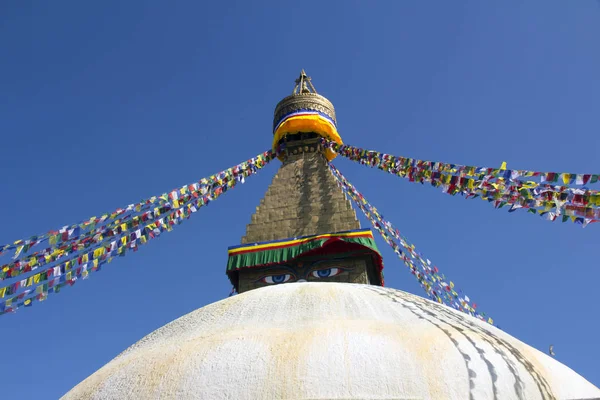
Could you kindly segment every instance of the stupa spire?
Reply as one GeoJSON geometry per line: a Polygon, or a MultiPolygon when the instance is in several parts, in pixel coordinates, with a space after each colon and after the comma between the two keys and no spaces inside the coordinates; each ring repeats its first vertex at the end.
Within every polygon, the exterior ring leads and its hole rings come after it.
{"type": "Polygon", "coordinates": [[[370,230],[361,228],[351,204],[330,172],[327,163],[336,155],[323,151],[320,142],[322,138],[342,143],[338,133],[333,104],[326,98],[316,92],[310,78],[303,69],[295,82],[293,93],[277,103],[274,115],[274,146],[284,145],[284,151],[280,158],[283,163],[253,215],[239,246],[232,246],[229,250],[227,273],[236,290],[240,293],[261,287],[279,283],[311,281],[347,282],[380,285],[384,282],[381,274],[382,262],[370,230]]]}
{"type": "Polygon", "coordinates": [[[317,91],[303,68],[295,82],[293,94],[286,97],[277,104],[274,117],[275,131],[275,140],[280,144],[285,143],[285,153],[281,156],[283,163],[247,228],[246,234],[242,239],[242,243],[253,243],[318,234],[359,229],[360,225],[353,209],[327,168],[327,155],[322,152],[319,140],[324,137],[330,140],[334,137],[339,138],[336,128],[334,105],[317,91]]]}
{"type": "Polygon", "coordinates": [[[300,94],[311,93],[317,94],[317,92],[311,81],[311,79],[306,73],[304,69],[302,69],[299,77],[295,81],[295,86],[292,95],[296,94],[300,94]]]}
{"type": "MultiPolygon", "coordinates": [[[[287,155],[292,154],[295,150],[300,151],[299,147],[304,148],[307,144],[309,148],[322,138],[342,144],[341,138],[337,130],[337,123],[335,109],[332,103],[325,97],[317,92],[310,78],[303,68],[295,81],[295,85],[292,94],[281,100],[275,108],[273,123],[273,148],[278,149],[280,145],[285,144],[285,151],[278,157],[283,161],[287,155]]],[[[328,149],[324,154],[327,160],[332,160],[337,154],[328,149]]]]}

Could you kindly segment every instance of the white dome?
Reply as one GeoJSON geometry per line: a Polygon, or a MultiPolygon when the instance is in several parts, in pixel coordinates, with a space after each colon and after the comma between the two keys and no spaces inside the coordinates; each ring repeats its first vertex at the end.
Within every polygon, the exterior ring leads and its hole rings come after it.
{"type": "Polygon", "coordinates": [[[149,399],[153,398],[218,400],[275,399],[584,399],[600,397],[600,390],[564,365],[492,326],[447,307],[401,291],[365,285],[333,283],[293,283],[253,290],[201,308],[182,317],[148,335],[71,390],[63,399],[149,399]]]}

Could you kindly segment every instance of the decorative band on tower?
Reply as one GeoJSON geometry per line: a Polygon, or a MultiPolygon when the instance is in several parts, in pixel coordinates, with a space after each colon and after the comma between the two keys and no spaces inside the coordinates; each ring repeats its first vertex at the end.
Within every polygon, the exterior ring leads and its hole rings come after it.
{"type": "MultiPolygon", "coordinates": [[[[277,104],[274,114],[273,127],[273,149],[277,148],[282,142],[297,141],[307,138],[301,134],[309,134],[308,138],[323,138],[340,144],[344,144],[338,132],[334,106],[327,98],[317,93],[309,78],[303,69],[296,82],[292,95],[286,97],[277,104]]],[[[329,161],[336,157],[336,153],[328,149],[324,154],[329,161]]]]}

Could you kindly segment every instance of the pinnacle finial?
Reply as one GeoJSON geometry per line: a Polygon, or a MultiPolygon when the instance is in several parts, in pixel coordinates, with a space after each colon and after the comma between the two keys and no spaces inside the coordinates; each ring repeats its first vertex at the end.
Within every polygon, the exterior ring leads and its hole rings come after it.
{"type": "Polygon", "coordinates": [[[307,76],[306,72],[302,69],[299,77],[295,81],[295,86],[292,94],[318,93],[314,87],[311,82],[311,77],[307,76]]]}

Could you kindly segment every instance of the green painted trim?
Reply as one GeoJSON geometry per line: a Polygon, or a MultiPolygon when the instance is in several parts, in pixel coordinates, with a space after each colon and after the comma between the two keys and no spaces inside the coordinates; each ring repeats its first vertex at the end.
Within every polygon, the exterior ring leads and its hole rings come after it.
{"type": "MultiPolygon", "coordinates": [[[[283,263],[295,259],[308,252],[325,247],[326,243],[331,243],[333,238],[328,238],[304,243],[297,245],[283,248],[254,252],[233,255],[229,257],[227,267],[227,273],[244,268],[249,268],[283,263]]],[[[346,243],[357,244],[365,248],[366,252],[375,252],[378,258],[381,258],[380,254],[373,238],[349,237],[334,238],[335,241],[342,241],[346,243]]]]}

